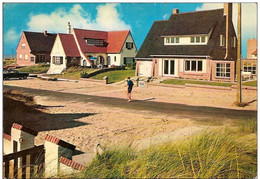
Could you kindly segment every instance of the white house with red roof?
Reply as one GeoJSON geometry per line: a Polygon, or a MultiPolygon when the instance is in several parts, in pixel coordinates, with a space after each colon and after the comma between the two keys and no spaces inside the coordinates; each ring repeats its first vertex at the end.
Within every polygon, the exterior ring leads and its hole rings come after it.
{"type": "Polygon", "coordinates": [[[73,28],[71,32],[70,24],[68,24],[67,34],[59,34],[58,33],[51,52],[51,64],[49,69],[48,74],[58,74],[71,66],[76,65],[84,66],[89,67],[97,66],[108,67],[112,65],[117,66],[126,66],[130,64],[134,63],[134,58],[137,53],[137,49],[132,36],[130,30],[118,31],[102,31],[82,29],[73,28]]]}

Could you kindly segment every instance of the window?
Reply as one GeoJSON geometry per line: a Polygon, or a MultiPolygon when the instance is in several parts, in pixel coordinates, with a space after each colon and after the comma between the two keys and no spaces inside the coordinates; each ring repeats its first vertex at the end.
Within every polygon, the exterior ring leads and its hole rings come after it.
{"type": "Polygon", "coordinates": [[[194,36],[190,37],[190,43],[199,43],[197,44],[202,43],[206,43],[206,36],[194,36]]]}
{"type": "Polygon", "coordinates": [[[234,47],[235,49],[236,45],[236,37],[233,37],[233,43],[232,47],[234,47]]]}
{"type": "Polygon", "coordinates": [[[226,39],[224,35],[220,35],[220,45],[221,47],[225,47],[226,45],[226,39]]]}
{"type": "Polygon", "coordinates": [[[104,40],[102,39],[92,39],[88,38],[90,39],[85,39],[86,43],[89,45],[102,46],[104,46],[104,40]]]}
{"type": "Polygon", "coordinates": [[[126,48],[128,49],[132,49],[133,47],[133,43],[131,42],[126,42],[126,48]]]}
{"type": "Polygon", "coordinates": [[[162,71],[164,71],[164,75],[175,75],[175,60],[164,60],[164,67],[163,65],[164,70],[162,71]]]}
{"type": "Polygon", "coordinates": [[[116,62],[116,56],[114,56],[114,62],[116,62]]]}
{"type": "Polygon", "coordinates": [[[109,55],[107,58],[107,64],[110,65],[111,65],[111,57],[109,55]]]}
{"type": "Polygon", "coordinates": [[[165,40],[165,44],[175,44],[180,42],[179,37],[166,37],[165,40]]]}
{"type": "Polygon", "coordinates": [[[216,77],[218,77],[229,78],[230,76],[230,63],[216,63],[216,77]]]}
{"type": "Polygon", "coordinates": [[[19,60],[22,60],[22,54],[19,54],[19,60]]]}
{"type": "Polygon", "coordinates": [[[251,75],[256,75],[256,65],[257,67],[256,63],[254,63],[244,62],[243,65],[243,71],[246,72],[250,72],[253,74],[251,75]]]}
{"type": "Polygon", "coordinates": [[[39,63],[46,62],[45,55],[46,54],[39,54],[37,55],[36,56],[36,63],[39,63]]]}
{"type": "Polygon", "coordinates": [[[25,54],[25,60],[28,60],[28,54],[25,54]]]}
{"type": "Polygon", "coordinates": [[[201,60],[200,61],[198,60],[185,60],[185,71],[201,72],[202,72],[203,66],[203,64],[201,60]]]}
{"type": "Polygon", "coordinates": [[[34,57],[31,57],[31,62],[34,62],[34,57]]]}
{"type": "Polygon", "coordinates": [[[25,44],[23,42],[22,47],[22,49],[25,49],[25,44]]]}
{"type": "Polygon", "coordinates": [[[63,57],[61,56],[54,56],[53,59],[53,64],[59,64],[57,65],[62,64],[63,64],[63,57]]]}

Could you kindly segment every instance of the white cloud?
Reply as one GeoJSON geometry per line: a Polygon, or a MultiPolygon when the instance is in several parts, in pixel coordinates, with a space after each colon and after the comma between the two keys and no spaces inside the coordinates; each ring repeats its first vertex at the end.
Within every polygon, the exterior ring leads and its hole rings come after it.
{"type": "MultiPolygon", "coordinates": [[[[255,3],[242,3],[241,9],[242,21],[241,25],[242,31],[242,38],[256,38],[257,34],[257,4],[255,3]]],[[[197,11],[202,10],[216,9],[223,8],[223,3],[205,3],[200,7],[196,8],[197,11]]],[[[235,30],[237,29],[237,25],[238,7],[238,3],[233,3],[233,22],[235,30]]]]}
{"type": "Polygon", "coordinates": [[[4,41],[8,43],[12,43],[17,41],[18,40],[20,36],[19,35],[15,30],[11,29],[10,29],[5,33],[4,37],[4,41]]]}
{"type": "Polygon", "coordinates": [[[164,14],[163,17],[164,21],[165,20],[169,18],[170,14],[166,13],[168,14],[164,14]]]}
{"type": "Polygon", "coordinates": [[[103,30],[120,30],[131,29],[131,26],[126,24],[121,18],[116,8],[119,4],[111,3],[106,4],[98,6],[97,8],[97,15],[96,19],[91,19],[91,15],[86,11],[78,4],[74,5],[69,11],[65,11],[65,10],[61,8],[57,9],[49,14],[31,15],[30,21],[28,22],[28,26],[30,31],[40,31],[47,30],[53,32],[66,32],[67,24],[69,21],[73,27],[78,28],[90,29],[103,30]]]}

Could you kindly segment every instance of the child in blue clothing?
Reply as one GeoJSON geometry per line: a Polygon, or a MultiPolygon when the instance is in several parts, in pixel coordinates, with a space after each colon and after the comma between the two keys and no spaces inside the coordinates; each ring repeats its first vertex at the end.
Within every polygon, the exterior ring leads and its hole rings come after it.
{"type": "Polygon", "coordinates": [[[134,84],[130,78],[131,77],[127,77],[127,88],[128,86],[127,91],[128,102],[132,101],[131,100],[131,94],[133,87],[134,84]]]}

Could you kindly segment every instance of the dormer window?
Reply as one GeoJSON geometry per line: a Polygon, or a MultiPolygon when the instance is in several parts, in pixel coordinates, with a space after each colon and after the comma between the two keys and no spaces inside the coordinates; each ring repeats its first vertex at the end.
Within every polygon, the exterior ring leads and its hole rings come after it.
{"type": "Polygon", "coordinates": [[[104,40],[102,39],[92,39],[88,38],[90,39],[85,39],[85,40],[88,46],[89,45],[100,46],[104,46],[104,40]]]}
{"type": "Polygon", "coordinates": [[[179,37],[166,37],[165,40],[165,44],[168,45],[172,44],[176,44],[180,42],[179,37]]]}
{"type": "Polygon", "coordinates": [[[194,36],[190,37],[190,43],[194,44],[192,43],[201,44],[207,43],[206,42],[206,36],[194,36]]]}

